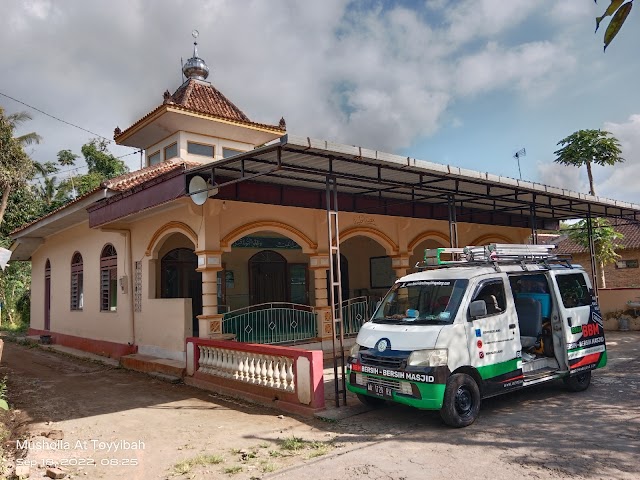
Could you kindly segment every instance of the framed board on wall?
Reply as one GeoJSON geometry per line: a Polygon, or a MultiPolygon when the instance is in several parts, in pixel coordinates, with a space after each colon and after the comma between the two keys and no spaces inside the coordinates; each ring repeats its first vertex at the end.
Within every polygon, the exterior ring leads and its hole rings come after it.
{"type": "Polygon", "coordinates": [[[370,284],[372,289],[390,288],[395,281],[396,277],[395,271],[393,270],[391,257],[387,256],[380,257],[370,257],[370,284]]]}

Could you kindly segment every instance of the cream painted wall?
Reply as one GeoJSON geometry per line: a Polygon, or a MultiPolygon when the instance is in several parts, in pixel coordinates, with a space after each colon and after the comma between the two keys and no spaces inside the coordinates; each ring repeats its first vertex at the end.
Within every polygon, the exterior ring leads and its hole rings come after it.
{"type": "Polygon", "coordinates": [[[369,295],[383,295],[387,289],[377,289],[371,288],[370,275],[370,258],[374,257],[387,256],[384,248],[370,238],[360,236],[350,238],[341,244],[340,253],[346,257],[348,261],[349,285],[349,292],[350,296],[356,296],[356,290],[367,290],[369,295]]]}
{"type": "Polygon", "coordinates": [[[160,162],[167,160],[164,154],[164,148],[174,143],[178,143],[178,155],[180,158],[181,154],[180,148],[181,142],[181,132],[177,132],[169,136],[152,146],[148,148],[145,152],[145,166],[149,166],[148,160],[149,156],[159,151],[160,151],[160,162]]]}
{"type": "Polygon", "coordinates": [[[254,144],[245,143],[223,138],[208,136],[184,131],[179,133],[181,134],[179,149],[181,158],[196,162],[207,163],[211,161],[211,158],[197,155],[189,154],[187,150],[187,142],[192,142],[215,146],[214,150],[215,160],[219,160],[223,158],[223,148],[227,148],[244,152],[254,149],[254,144]]]}
{"type": "Polygon", "coordinates": [[[125,236],[117,233],[107,233],[89,228],[87,222],[45,239],[44,243],[32,256],[32,275],[31,328],[44,329],[44,271],[47,257],[51,265],[51,315],[50,330],[54,332],[121,343],[131,342],[131,318],[128,303],[131,295],[118,289],[117,304],[117,312],[100,312],[100,255],[103,248],[107,243],[111,243],[117,251],[117,278],[127,275],[131,279],[127,260],[125,236]],[[79,311],[70,311],[70,285],[71,259],[75,251],[80,252],[83,258],[83,270],[84,296],[83,309],[79,311]]]}
{"type": "MultiPolygon", "coordinates": [[[[44,325],[44,267],[47,257],[52,263],[52,296],[51,331],[88,338],[100,339],[124,344],[131,341],[131,326],[132,294],[119,292],[117,312],[99,312],[99,255],[105,243],[112,242],[118,253],[118,276],[127,275],[130,286],[134,281],[131,263],[140,260],[142,267],[142,290],[141,311],[134,314],[136,343],[142,346],[154,347],[168,356],[180,357],[184,351],[184,338],[191,333],[191,301],[156,298],[157,261],[166,251],[179,246],[195,249],[195,242],[200,242],[196,250],[224,251],[222,260],[228,270],[234,271],[234,287],[227,290],[229,296],[248,292],[248,259],[258,251],[254,249],[231,249],[232,242],[249,234],[278,234],[292,239],[302,246],[302,250],[277,250],[291,263],[307,263],[310,255],[326,255],[328,251],[326,211],[210,199],[204,207],[196,206],[187,198],[173,202],[169,207],[165,206],[136,215],[130,222],[119,222],[110,226],[131,230],[132,262],[127,258],[126,239],[124,235],[89,228],[85,223],[49,237],[33,255],[32,314],[31,328],[42,329],[44,325]],[[80,312],[71,312],[69,303],[71,258],[76,249],[84,256],[84,309],[80,312]]],[[[408,246],[425,235],[448,235],[447,221],[400,218],[342,212],[339,216],[343,253],[349,258],[350,293],[369,286],[369,257],[374,256],[408,254],[408,246]]],[[[480,237],[488,239],[491,234],[498,234],[512,242],[522,243],[530,233],[528,229],[459,224],[460,245],[480,237]]],[[[314,273],[309,271],[310,304],[314,304],[314,273]]],[[[417,241],[414,254],[422,257],[422,250],[428,242],[417,241]]]]}
{"type": "Polygon", "coordinates": [[[201,207],[196,207],[188,198],[174,202],[178,207],[167,211],[150,212],[146,217],[128,225],[132,233],[133,261],[140,261],[142,265],[142,289],[141,312],[135,312],[136,338],[137,343],[144,346],[154,346],[158,348],[158,352],[170,357],[179,358],[184,350],[186,336],[192,335],[192,312],[190,299],[167,299],[157,298],[159,290],[159,262],[163,255],[173,248],[183,247],[194,249],[195,245],[189,238],[188,228],[196,234],[202,224],[201,207]],[[146,250],[151,247],[150,255],[146,255],[146,250]],[[153,237],[157,236],[156,241],[151,245],[153,237]],[[170,228],[162,228],[168,225],[174,225],[170,228]]]}

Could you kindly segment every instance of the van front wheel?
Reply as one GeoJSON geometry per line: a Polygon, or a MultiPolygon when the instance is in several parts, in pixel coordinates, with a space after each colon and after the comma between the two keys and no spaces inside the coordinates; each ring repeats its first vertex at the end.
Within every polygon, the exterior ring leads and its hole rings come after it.
{"type": "Polygon", "coordinates": [[[568,389],[573,392],[578,392],[586,390],[589,387],[591,378],[591,371],[587,371],[572,376],[564,377],[564,382],[568,389]]]}
{"type": "Polygon", "coordinates": [[[481,400],[479,388],[475,380],[467,374],[459,373],[451,376],[447,382],[443,401],[443,405],[440,413],[443,420],[447,425],[457,428],[469,426],[475,421],[479,413],[481,400]]]}

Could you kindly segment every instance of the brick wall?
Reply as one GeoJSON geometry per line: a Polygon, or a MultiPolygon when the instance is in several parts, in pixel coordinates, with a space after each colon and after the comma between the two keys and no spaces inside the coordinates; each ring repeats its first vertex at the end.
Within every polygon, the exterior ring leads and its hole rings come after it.
{"type": "MultiPolygon", "coordinates": [[[[606,288],[640,287],[640,268],[616,268],[616,264],[610,264],[605,266],[605,272],[606,288]]],[[[572,263],[574,263],[582,265],[591,278],[591,271],[589,255],[587,252],[583,254],[572,254],[572,263]]],[[[619,260],[640,260],[640,249],[630,249],[619,251],[620,256],[619,260]]]]}

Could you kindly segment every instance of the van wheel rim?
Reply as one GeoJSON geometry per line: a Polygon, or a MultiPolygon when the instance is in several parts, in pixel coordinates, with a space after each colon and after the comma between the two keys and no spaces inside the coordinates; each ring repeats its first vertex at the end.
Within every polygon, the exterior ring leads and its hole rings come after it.
{"type": "Polygon", "coordinates": [[[458,414],[463,417],[470,415],[473,405],[473,401],[471,393],[468,388],[462,386],[458,388],[455,397],[455,407],[458,414]]]}

